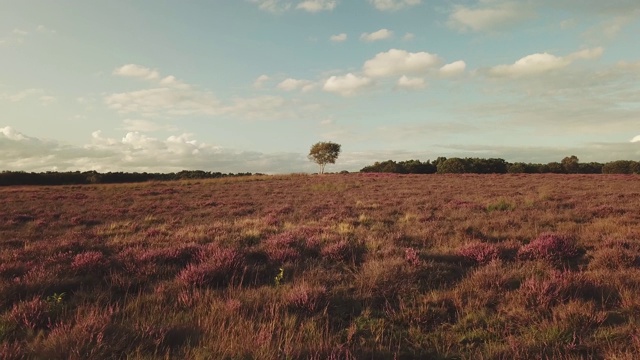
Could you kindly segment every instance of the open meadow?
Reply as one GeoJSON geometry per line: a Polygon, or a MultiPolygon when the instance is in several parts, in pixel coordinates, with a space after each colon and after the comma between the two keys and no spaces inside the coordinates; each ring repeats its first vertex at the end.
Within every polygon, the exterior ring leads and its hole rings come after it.
{"type": "Polygon", "coordinates": [[[0,187],[0,359],[536,359],[637,359],[640,355],[640,177],[631,175],[443,175],[337,174],[329,175],[259,176],[188,181],[109,185],[0,187]]]}

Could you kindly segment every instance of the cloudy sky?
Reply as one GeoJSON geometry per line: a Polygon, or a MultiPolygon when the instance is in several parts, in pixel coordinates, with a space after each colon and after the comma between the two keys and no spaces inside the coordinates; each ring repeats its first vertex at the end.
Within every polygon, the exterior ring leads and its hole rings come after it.
{"type": "Polygon", "coordinates": [[[439,156],[501,157],[509,161],[550,162],[574,153],[581,161],[640,160],[640,0],[301,0],[126,0],[100,1],[0,0],[0,170],[178,171],[184,169],[279,173],[316,171],[316,167],[305,158],[310,146],[319,140],[342,143],[343,155],[328,171],[355,170],[379,160],[434,159],[439,156]]]}

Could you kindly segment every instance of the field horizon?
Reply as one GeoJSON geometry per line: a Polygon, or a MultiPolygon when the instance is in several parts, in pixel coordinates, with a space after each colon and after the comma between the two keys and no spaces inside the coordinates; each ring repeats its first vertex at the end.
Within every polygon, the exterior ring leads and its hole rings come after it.
{"type": "Polygon", "coordinates": [[[442,174],[420,175],[355,173],[314,175],[296,174],[118,184],[0,187],[0,358],[5,359],[460,359],[633,359],[640,355],[640,181],[638,175],[530,174],[442,174]]]}

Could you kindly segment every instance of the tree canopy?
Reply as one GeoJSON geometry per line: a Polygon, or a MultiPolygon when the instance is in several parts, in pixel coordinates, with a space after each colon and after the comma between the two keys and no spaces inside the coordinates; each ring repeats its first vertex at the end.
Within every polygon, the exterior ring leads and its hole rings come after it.
{"type": "Polygon", "coordinates": [[[316,163],[320,166],[320,174],[324,173],[324,171],[326,164],[334,164],[338,157],[341,151],[341,145],[336,143],[330,142],[319,142],[311,146],[308,158],[312,161],[316,163]]]}
{"type": "Polygon", "coordinates": [[[407,174],[456,173],[494,174],[511,173],[546,173],[569,174],[640,174],[640,162],[627,160],[613,161],[605,164],[594,162],[580,163],[576,155],[564,157],[561,162],[550,162],[545,164],[517,162],[511,163],[499,158],[454,158],[439,157],[435,160],[422,162],[417,160],[402,161],[398,162],[391,160],[376,163],[362,168],[360,172],[381,172],[407,174]]]}

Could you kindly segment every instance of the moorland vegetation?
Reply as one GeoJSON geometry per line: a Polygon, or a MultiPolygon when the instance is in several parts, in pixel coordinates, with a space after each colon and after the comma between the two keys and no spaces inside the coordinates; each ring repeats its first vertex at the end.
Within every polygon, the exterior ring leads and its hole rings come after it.
{"type": "Polygon", "coordinates": [[[338,174],[321,176],[252,176],[128,184],[56,186],[0,187],[0,357],[5,360],[20,359],[454,359],[635,359],[640,352],[640,179],[633,175],[454,175],[338,174]]]}

